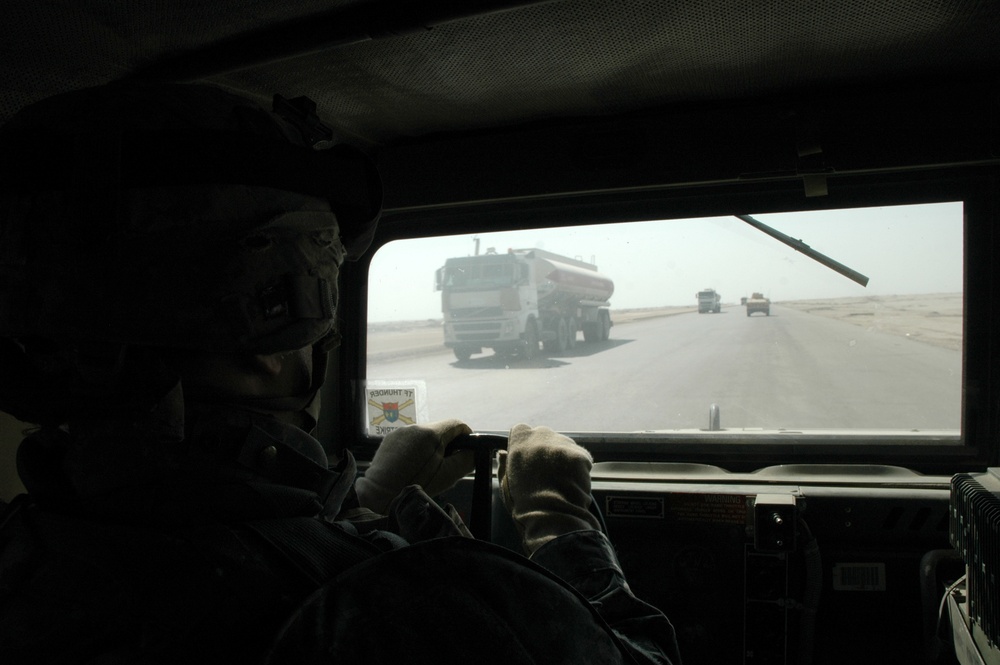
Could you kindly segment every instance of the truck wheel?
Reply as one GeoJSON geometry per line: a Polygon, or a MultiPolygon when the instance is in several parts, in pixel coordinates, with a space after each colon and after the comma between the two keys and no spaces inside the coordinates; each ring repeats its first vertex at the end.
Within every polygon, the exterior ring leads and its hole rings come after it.
{"type": "Polygon", "coordinates": [[[751,314],[750,310],[747,310],[746,315],[748,317],[752,316],[751,315],[751,314]]]}
{"type": "Polygon", "coordinates": [[[555,335],[553,338],[544,340],[542,343],[542,349],[546,352],[556,352],[558,345],[558,333],[555,333],[555,335]]]}
{"type": "Polygon", "coordinates": [[[469,360],[472,354],[471,350],[466,348],[456,347],[454,350],[454,354],[457,360],[461,362],[465,362],[469,360]]]}
{"type": "Polygon", "coordinates": [[[600,341],[607,341],[610,336],[611,322],[609,313],[603,309],[600,314],[600,341]]]}
{"type": "Polygon", "coordinates": [[[524,345],[523,354],[525,359],[533,359],[537,357],[539,353],[539,337],[535,322],[531,320],[526,327],[524,338],[524,345]]]}
{"type": "Polygon", "coordinates": [[[568,334],[566,318],[559,318],[555,323],[554,338],[543,341],[543,349],[548,352],[561,353],[565,352],[568,343],[567,340],[568,334]]]}
{"type": "Polygon", "coordinates": [[[560,318],[557,325],[556,350],[560,353],[565,352],[569,345],[568,341],[569,333],[568,324],[566,318],[560,318]]]}
{"type": "Polygon", "coordinates": [[[600,332],[598,326],[598,322],[584,322],[583,327],[584,341],[589,343],[599,341],[600,332]]]}
{"type": "Polygon", "coordinates": [[[575,317],[569,317],[567,325],[567,349],[572,349],[576,347],[578,326],[575,317]]]}

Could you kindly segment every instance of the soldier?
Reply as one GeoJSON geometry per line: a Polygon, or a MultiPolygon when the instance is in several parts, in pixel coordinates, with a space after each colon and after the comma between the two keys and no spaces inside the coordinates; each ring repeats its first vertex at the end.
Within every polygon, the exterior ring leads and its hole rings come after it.
{"type": "Polygon", "coordinates": [[[673,629],[662,613],[632,596],[609,543],[589,510],[591,457],[581,446],[547,428],[513,427],[500,470],[503,501],[516,521],[527,558],[470,538],[461,521],[429,499],[472,471],[470,453],[445,454],[448,443],[470,428],[456,419],[409,427],[387,436],[355,490],[357,469],[350,451],[312,438],[328,354],[337,344],[338,271],[343,261],[361,257],[374,235],[381,194],[377,172],[364,155],[343,145],[320,149],[329,137],[307,100],[276,100],[274,112],[212,86],[168,84],[118,84],[69,93],[29,106],[0,130],[0,409],[35,425],[18,450],[18,471],[28,492],[8,506],[0,521],[0,658],[6,664],[26,662],[395,662],[401,659],[453,662],[679,662],[673,629]]]}

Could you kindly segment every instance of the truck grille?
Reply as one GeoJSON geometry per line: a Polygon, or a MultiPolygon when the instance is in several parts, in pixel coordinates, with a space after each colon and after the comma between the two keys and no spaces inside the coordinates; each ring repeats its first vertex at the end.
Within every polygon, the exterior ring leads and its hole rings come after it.
{"type": "Polygon", "coordinates": [[[498,335],[491,333],[480,333],[476,334],[457,334],[456,337],[459,342],[469,342],[486,343],[496,341],[498,335]]]}
{"type": "Polygon", "coordinates": [[[479,318],[494,317],[500,317],[504,314],[500,307],[475,307],[471,308],[459,308],[450,310],[451,318],[454,319],[479,318]]]}
{"type": "Polygon", "coordinates": [[[469,322],[454,325],[455,336],[458,341],[467,342],[487,342],[492,340],[496,340],[499,336],[501,325],[499,322],[469,322]]]}
{"type": "Polygon", "coordinates": [[[479,331],[499,331],[500,327],[500,324],[496,322],[472,322],[466,323],[455,324],[454,328],[457,333],[479,331]]]}

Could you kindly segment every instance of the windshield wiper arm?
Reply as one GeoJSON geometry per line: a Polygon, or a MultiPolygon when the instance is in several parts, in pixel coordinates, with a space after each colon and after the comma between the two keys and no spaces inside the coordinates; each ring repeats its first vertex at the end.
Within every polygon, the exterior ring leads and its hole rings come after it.
{"type": "Polygon", "coordinates": [[[822,264],[858,283],[865,288],[869,280],[868,277],[838,262],[813,249],[805,243],[768,226],[748,215],[734,215],[739,219],[747,223],[822,264]]]}

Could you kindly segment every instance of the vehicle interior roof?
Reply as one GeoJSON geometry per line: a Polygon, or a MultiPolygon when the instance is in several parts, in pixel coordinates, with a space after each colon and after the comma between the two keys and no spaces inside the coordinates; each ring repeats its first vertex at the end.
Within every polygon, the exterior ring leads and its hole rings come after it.
{"type": "Polygon", "coordinates": [[[208,81],[269,102],[273,94],[311,97],[338,140],[359,144],[379,156],[385,179],[387,212],[468,202],[726,181],[762,174],[847,170],[862,167],[842,150],[837,163],[837,139],[858,153],[887,126],[954,109],[955,103],[930,89],[972,78],[978,85],[962,87],[967,94],[994,79],[1000,65],[996,36],[1000,4],[976,0],[746,2],[742,0],[608,3],[600,0],[375,2],[367,0],[158,4],[66,1],[17,5],[4,9],[1,122],[27,103],[59,92],[125,78],[208,81]]]}

